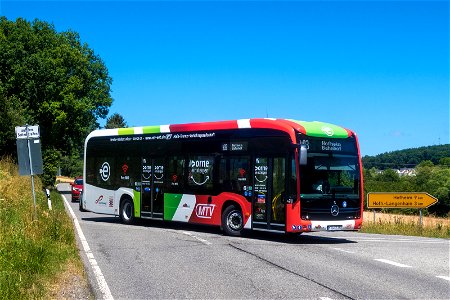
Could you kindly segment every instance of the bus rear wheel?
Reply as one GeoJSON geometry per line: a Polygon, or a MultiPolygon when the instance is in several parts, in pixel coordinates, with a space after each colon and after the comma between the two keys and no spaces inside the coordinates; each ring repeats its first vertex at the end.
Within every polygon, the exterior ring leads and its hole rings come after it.
{"type": "Polygon", "coordinates": [[[79,206],[79,211],[83,212],[87,212],[86,211],[83,206],[83,199],[80,195],[79,206]]]}
{"type": "Polygon", "coordinates": [[[234,205],[229,205],[231,206],[226,207],[222,214],[222,227],[226,235],[235,236],[240,236],[242,232],[244,225],[244,220],[243,215],[241,210],[234,205]]]}
{"type": "Polygon", "coordinates": [[[119,214],[121,221],[125,224],[132,224],[134,221],[134,207],[133,203],[130,198],[125,198],[121,203],[119,214]]]}

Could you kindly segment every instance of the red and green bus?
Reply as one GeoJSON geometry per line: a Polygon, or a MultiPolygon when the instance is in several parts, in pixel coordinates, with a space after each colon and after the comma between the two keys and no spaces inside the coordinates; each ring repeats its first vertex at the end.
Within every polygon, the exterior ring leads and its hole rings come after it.
{"type": "Polygon", "coordinates": [[[227,235],[240,235],[244,229],[297,233],[316,231],[357,230],[361,228],[363,212],[363,186],[361,160],[357,137],[353,131],[331,124],[320,122],[310,122],[282,119],[241,119],[239,120],[98,130],[91,132],[85,142],[84,165],[84,188],[80,209],[98,213],[119,216],[124,223],[132,223],[136,218],[154,219],[220,226],[227,235]]]}

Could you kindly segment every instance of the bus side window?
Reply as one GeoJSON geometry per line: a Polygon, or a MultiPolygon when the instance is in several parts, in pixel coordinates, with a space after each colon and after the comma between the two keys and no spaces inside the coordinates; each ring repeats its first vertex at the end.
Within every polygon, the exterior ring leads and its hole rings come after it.
{"type": "Polygon", "coordinates": [[[140,181],[140,172],[141,168],[140,158],[132,156],[127,156],[123,155],[125,156],[120,156],[121,159],[116,158],[116,162],[114,171],[115,181],[115,185],[119,187],[129,187],[133,188],[136,181],[140,181]]]}
{"type": "Polygon", "coordinates": [[[167,173],[166,173],[168,177],[166,181],[167,191],[174,192],[179,192],[183,190],[184,184],[184,167],[185,161],[183,157],[178,156],[168,157],[168,169],[167,173]]]}
{"type": "Polygon", "coordinates": [[[224,192],[233,192],[238,193],[244,195],[247,190],[247,186],[250,185],[249,181],[249,177],[250,161],[249,157],[227,157],[221,159],[220,164],[219,180],[220,186],[220,190],[224,192]]]}
{"type": "Polygon", "coordinates": [[[231,178],[232,182],[235,187],[235,191],[243,195],[246,190],[247,192],[247,186],[249,186],[249,180],[250,162],[249,158],[245,157],[243,158],[234,158],[230,159],[230,164],[231,178]]]}
{"type": "Polygon", "coordinates": [[[202,193],[210,192],[213,188],[213,178],[214,160],[214,156],[193,155],[189,157],[188,172],[188,181],[189,187],[195,191],[202,193]]]}
{"type": "Polygon", "coordinates": [[[94,172],[95,170],[96,177],[95,182],[97,186],[105,188],[111,188],[111,187],[115,188],[114,183],[115,185],[114,179],[113,181],[115,174],[115,159],[112,157],[97,157],[96,160],[95,167],[94,172]]]}

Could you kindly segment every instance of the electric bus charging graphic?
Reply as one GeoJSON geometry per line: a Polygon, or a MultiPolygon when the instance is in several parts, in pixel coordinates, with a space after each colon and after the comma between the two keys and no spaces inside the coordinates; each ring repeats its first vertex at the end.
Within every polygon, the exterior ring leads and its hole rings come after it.
{"type": "Polygon", "coordinates": [[[104,162],[101,167],[99,171],[100,173],[100,175],[103,181],[108,181],[108,180],[110,176],[110,166],[108,162],[104,162]]]}

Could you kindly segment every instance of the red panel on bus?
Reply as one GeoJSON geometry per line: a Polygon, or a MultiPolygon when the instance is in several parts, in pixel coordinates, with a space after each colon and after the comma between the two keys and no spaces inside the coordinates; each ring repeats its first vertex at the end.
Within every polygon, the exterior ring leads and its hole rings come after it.
{"type": "Polygon", "coordinates": [[[238,128],[237,121],[235,120],[233,121],[211,122],[202,123],[198,123],[169,125],[170,131],[171,132],[182,132],[203,131],[221,130],[232,129],[236,129],[238,128]]]}

